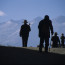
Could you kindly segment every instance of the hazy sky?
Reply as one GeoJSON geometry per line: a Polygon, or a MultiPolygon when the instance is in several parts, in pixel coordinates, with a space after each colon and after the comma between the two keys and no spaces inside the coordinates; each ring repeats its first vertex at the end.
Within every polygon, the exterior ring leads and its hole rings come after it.
{"type": "Polygon", "coordinates": [[[31,20],[35,18],[36,17],[41,16],[39,17],[44,17],[44,15],[48,14],[50,17],[52,19],[58,16],[64,15],[65,17],[65,0],[0,0],[0,22],[4,22],[10,20],[10,19],[19,20],[24,19],[31,20]]]}

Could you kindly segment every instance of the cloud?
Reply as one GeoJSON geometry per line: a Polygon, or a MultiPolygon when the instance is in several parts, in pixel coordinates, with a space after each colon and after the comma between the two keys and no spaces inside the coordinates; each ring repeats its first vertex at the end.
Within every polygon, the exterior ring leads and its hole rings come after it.
{"type": "Polygon", "coordinates": [[[0,16],[5,16],[6,14],[2,11],[0,11],[0,16]]]}

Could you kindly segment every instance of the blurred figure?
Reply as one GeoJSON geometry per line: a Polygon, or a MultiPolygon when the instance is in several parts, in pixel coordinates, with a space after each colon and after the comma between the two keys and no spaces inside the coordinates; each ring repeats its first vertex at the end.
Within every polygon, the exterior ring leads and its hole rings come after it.
{"type": "Polygon", "coordinates": [[[22,37],[22,39],[23,47],[27,47],[28,37],[29,37],[29,33],[31,30],[30,25],[26,24],[28,23],[27,20],[24,20],[24,24],[21,26],[20,33],[20,37],[22,37]]]}
{"type": "Polygon", "coordinates": [[[60,39],[61,39],[61,46],[64,47],[64,40],[65,38],[63,32],[60,39]]]}
{"type": "Polygon", "coordinates": [[[57,32],[55,32],[54,37],[53,35],[51,39],[52,43],[52,47],[57,47],[60,45],[60,41],[58,35],[57,37],[57,32]],[[59,45],[58,44],[59,42],[59,45]]]}
{"type": "Polygon", "coordinates": [[[40,21],[39,26],[38,24],[39,33],[40,41],[39,52],[42,52],[42,49],[44,41],[45,41],[45,52],[48,52],[49,41],[50,35],[50,29],[51,31],[52,36],[53,34],[53,30],[52,21],[50,20],[48,15],[45,15],[44,19],[40,21]]]}

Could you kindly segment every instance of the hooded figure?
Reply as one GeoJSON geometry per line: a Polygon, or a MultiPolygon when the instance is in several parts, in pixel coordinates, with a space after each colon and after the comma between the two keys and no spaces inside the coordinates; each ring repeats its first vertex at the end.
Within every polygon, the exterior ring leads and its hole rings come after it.
{"type": "Polygon", "coordinates": [[[45,52],[48,52],[49,41],[50,35],[50,30],[52,35],[53,35],[53,30],[52,21],[50,20],[48,15],[45,15],[44,19],[40,21],[39,25],[38,26],[39,32],[40,42],[39,51],[42,52],[42,47],[45,40],[45,52]]]}
{"type": "Polygon", "coordinates": [[[56,31],[54,35],[51,39],[51,40],[53,43],[52,42],[52,47],[57,47],[60,45],[60,41],[58,35],[57,37],[57,33],[56,31]],[[59,45],[58,44],[59,42],[59,45]]]}
{"type": "Polygon", "coordinates": [[[27,46],[28,39],[29,35],[30,30],[31,32],[30,25],[26,24],[28,23],[27,20],[24,20],[24,24],[21,26],[20,33],[20,37],[22,37],[22,39],[23,47],[27,47],[27,46]]]}

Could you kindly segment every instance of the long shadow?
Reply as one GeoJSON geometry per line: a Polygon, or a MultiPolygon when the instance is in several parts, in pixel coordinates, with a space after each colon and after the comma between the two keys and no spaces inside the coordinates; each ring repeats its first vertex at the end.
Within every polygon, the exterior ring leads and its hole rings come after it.
{"type": "Polygon", "coordinates": [[[38,51],[34,50],[32,50],[24,48],[8,47],[0,46],[0,64],[65,64],[65,55],[53,53],[43,53],[45,52],[39,53],[38,51]]]}

